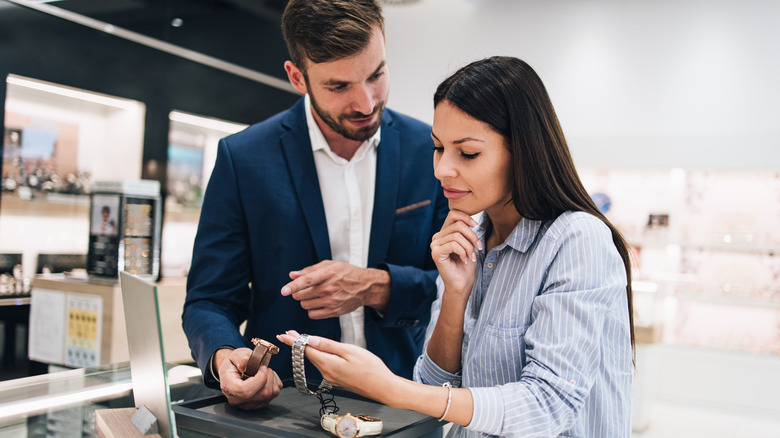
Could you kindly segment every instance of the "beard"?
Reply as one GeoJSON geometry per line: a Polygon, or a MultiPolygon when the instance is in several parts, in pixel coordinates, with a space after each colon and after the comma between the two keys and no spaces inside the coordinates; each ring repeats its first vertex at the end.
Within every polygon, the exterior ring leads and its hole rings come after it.
{"type": "Polygon", "coordinates": [[[319,117],[325,122],[327,126],[340,135],[348,139],[361,142],[369,139],[376,133],[381,124],[382,115],[385,105],[385,101],[379,101],[370,114],[364,114],[357,112],[346,114],[340,114],[335,116],[323,110],[318,104],[315,98],[309,94],[312,107],[319,117]],[[376,120],[372,124],[356,128],[349,126],[346,121],[352,119],[364,119],[372,116],[376,114],[376,120]]]}

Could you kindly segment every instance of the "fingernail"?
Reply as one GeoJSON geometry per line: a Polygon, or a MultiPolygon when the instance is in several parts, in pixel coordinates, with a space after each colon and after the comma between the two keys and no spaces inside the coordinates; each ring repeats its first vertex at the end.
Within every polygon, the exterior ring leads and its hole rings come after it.
{"type": "Polygon", "coordinates": [[[281,293],[283,296],[287,296],[290,295],[291,291],[291,288],[288,286],[286,286],[282,288],[281,293]]]}
{"type": "Polygon", "coordinates": [[[476,257],[476,253],[472,253],[471,256],[472,261],[475,262],[476,262],[477,258],[476,257]]]}
{"type": "Polygon", "coordinates": [[[315,336],[313,336],[308,338],[308,345],[310,345],[317,348],[320,342],[320,338],[315,336]]]}
{"type": "Polygon", "coordinates": [[[483,248],[482,242],[480,241],[478,241],[477,245],[477,249],[482,250],[483,248]]]}

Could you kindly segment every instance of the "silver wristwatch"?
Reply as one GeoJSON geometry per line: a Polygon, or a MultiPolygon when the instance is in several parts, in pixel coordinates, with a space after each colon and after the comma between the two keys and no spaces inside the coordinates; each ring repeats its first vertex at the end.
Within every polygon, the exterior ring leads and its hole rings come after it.
{"type": "Polygon", "coordinates": [[[299,392],[309,395],[316,395],[320,393],[324,390],[329,390],[333,387],[331,383],[324,379],[322,381],[317,391],[312,391],[307,387],[304,366],[304,351],[309,339],[309,335],[305,334],[301,334],[294,342],[292,349],[292,363],[294,382],[299,392]]]}

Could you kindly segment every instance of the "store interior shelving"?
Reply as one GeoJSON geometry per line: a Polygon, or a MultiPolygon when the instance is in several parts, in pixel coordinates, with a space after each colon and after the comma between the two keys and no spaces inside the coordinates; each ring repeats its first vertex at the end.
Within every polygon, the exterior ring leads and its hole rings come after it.
{"type": "Polygon", "coordinates": [[[635,310],[638,324],[662,328],[661,342],[665,344],[780,356],[780,215],[780,171],[772,170],[612,168],[588,168],[579,170],[585,186],[604,205],[609,204],[606,214],[624,234],[634,250],[635,310]]]}

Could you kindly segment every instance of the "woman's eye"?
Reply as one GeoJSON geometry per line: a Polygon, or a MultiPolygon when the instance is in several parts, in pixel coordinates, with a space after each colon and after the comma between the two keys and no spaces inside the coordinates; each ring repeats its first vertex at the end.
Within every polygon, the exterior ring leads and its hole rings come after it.
{"type": "Polygon", "coordinates": [[[470,160],[475,158],[480,154],[478,153],[468,154],[463,152],[461,152],[461,156],[465,159],[470,160]]]}
{"type": "Polygon", "coordinates": [[[434,152],[441,153],[443,152],[444,148],[440,146],[434,146],[433,148],[434,152]]]}

